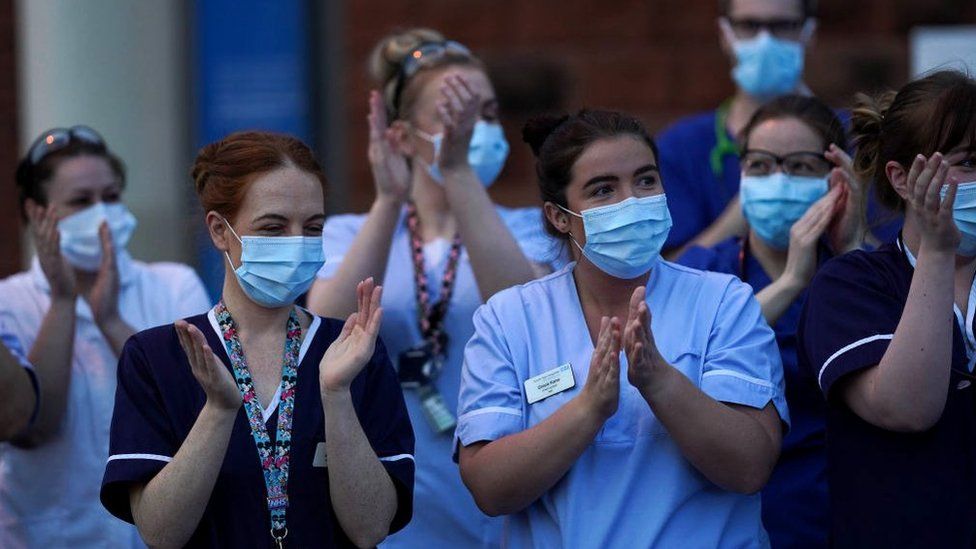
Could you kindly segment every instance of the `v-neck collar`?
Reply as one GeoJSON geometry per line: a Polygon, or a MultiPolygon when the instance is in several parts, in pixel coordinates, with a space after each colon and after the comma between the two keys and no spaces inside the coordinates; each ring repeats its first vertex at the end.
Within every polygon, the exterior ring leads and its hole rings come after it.
{"type": "MultiPolygon", "coordinates": [[[[318,330],[322,320],[317,316],[312,314],[304,308],[295,306],[300,310],[310,315],[312,320],[307,330],[303,333],[303,337],[296,368],[300,369],[307,351],[318,330]]],[[[207,314],[208,321],[219,343],[220,354],[219,354],[226,367],[231,368],[224,343],[223,336],[216,318],[215,308],[211,308],[207,314]]],[[[262,419],[266,424],[272,416],[280,403],[281,393],[281,384],[279,383],[273,396],[267,406],[262,406],[262,419]]]]}

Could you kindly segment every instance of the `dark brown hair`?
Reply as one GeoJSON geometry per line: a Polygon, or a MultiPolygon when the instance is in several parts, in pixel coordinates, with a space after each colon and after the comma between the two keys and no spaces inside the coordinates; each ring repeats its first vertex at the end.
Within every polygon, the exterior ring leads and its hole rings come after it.
{"type": "Polygon", "coordinates": [[[856,149],[854,168],[863,181],[871,182],[881,204],[895,211],[904,211],[905,205],[887,178],[885,166],[889,161],[896,161],[908,170],[917,154],[928,157],[936,152],[946,152],[962,144],[976,148],[976,81],[957,71],[945,70],[936,72],[907,84],[897,92],[887,91],[874,96],[858,94],[852,116],[852,134],[856,149]]]}
{"type": "Polygon", "coordinates": [[[445,68],[460,66],[469,66],[484,69],[482,62],[474,56],[453,52],[448,52],[436,61],[424,65],[403,83],[398,97],[394,97],[401,68],[406,57],[423,44],[446,41],[444,35],[436,30],[425,28],[414,28],[391,34],[381,39],[374,47],[369,57],[369,73],[375,84],[380,87],[388,115],[392,119],[408,119],[412,113],[414,104],[424,83],[445,68]]]}
{"type": "MultiPolygon", "coordinates": [[[[803,13],[806,18],[814,17],[816,15],[817,7],[817,0],[798,0],[800,1],[803,13]]],[[[719,0],[719,12],[721,16],[728,16],[730,12],[732,0],[719,0]]]]}
{"type": "MultiPolygon", "coordinates": [[[[629,135],[641,140],[652,150],[655,158],[659,163],[658,149],[649,132],[637,118],[617,111],[582,109],[577,114],[560,116],[546,115],[534,117],[527,122],[522,131],[523,141],[529,144],[536,157],[536,172],[542,201],[567,207],[566,188],[570,183],[573,165],[589,145],[600,139],[629,135]]],[[[546,230],[555,237],[567,238],[546,220],[546,230]]]]}
{"type": "Polygon", "coordinates": [[[291,166],[315,176],[325,190],[326,178],[312,151],[301,141],[289,135],[255,131],[246,131],[231,134],[219,141],[209,144],[200,150],[193,165],[191,174],[199,200],[205,212],[215,211],[231,222],[238,211],[249,186],[258,176],[281,168],[291,166]]]}
{"type": "Polygon", "coordinates": [[[83,156],[93,156],[105,159],[113,172],[119,179],[123,190],[126,183],[126,171],[124,163],[113,153],[106,146],[73,139],[64,147],[44,156],[37,164],[31,164],[29,157],[29,151],[20,161],[15,173],[15,179],[18,190],[18,203],[22,218],[26,221],[26,200],[31,199],[44,207],[48,203],[45,183],[52,179],[60,165],[67,159],[83,156]]]}
{"type": "Polygon", "coordinates": [[[749,137],[754,129],[761,124],[769,120],[788,118],[795,118],[811,128],[824,141],[824,151],[832,143],[842,149],[847,150],[847,139],[843,125],[832,109],[818,99],[809,96],[793,95],[784,95],[776,98],[758,109],[750,119],[739,135],[740,147],[740,152],[747,150],[749,137]]]}

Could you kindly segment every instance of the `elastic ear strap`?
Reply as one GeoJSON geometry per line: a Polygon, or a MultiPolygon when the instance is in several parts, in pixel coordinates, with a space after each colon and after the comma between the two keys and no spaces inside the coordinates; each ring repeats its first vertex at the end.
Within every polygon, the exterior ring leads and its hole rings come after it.
{"type": "Polygon", "coordinates": [[[567,213],[582,219],[583,217],[582,215],[574,212],[558,204],[554,203],[553,203],[556,207],[567,213]]]}
{"type": "Polygon", "coordinates": [[[227,227],[238,240],[243,246],[243,242],[241,238],[236,232],[228,221],[222,216],[220,216],[221,219],[227,227]]]}

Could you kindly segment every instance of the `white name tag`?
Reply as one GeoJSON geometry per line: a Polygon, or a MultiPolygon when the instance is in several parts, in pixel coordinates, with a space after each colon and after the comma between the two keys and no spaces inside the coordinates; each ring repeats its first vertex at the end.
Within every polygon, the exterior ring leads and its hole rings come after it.
{"type": "Polygon", "coordinates": [[[528,403],[532,404],[556,394],[567,390],[575,386],[575,381],[570,363],[566,363],[553,369],[531,378],[523,382],[528,403]]]}
{"type": "Polygon", "coordinates": [[[327,467],[327,463],[326,442],[319,442],[316,447],[315,454],[313,460],[313,467],[327,467]]]}

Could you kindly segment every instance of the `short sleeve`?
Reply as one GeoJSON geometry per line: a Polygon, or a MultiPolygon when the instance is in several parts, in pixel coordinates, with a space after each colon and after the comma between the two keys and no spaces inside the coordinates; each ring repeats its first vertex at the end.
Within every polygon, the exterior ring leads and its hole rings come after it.
{"type": "Polygon", "coordinates": [[[364,223],[365,216],[347,214],[333,216],[328,219],[323,227],[322,235],[324,252],[326,260],[324,266],[318,271],[317,278],[328,279],[335,275],[344,258],[364,223]]]}
{"type": "Polygon", "coordinates": [[[390,533],[400,530],[409,522],[412,516],[415,466],[414,450],[415,438],[400,386],[384,345],[378,340],[365,382],[363,399],[359,415],[364,432],[381,463],[393,480],[397,494],[397,510],[391,525],[390,533]]]}
{"type": "Polygon", "coordinates": [[[826,396],[836,381],[845,375],[877,365],[888,348],[902,314],[904,302],[896,298],[896,294],[874,266],[865,260],[869,253],[854,252],[828,261],[815,277],[810,287],[799,325],[798,341],[802,364],[806,364],[826,396]]]}
{"type": "Polygon", "coordinates": [[[512,209],[498,208],[499,214],[520,247],[524,255],[531,261],[538,264],[546,265],[553,269],[559,268],[561,265],[559,260],[561,244],[546,233],[541,208],[526,208],[512,209]]]}
{"type": "Polygon", "coordinates": [[[186,267],[182,270],[179,283],[175,285],[178,292],[175,297],[177,305],[176,317],[170,320],[180,319],[201,314],[209,310],[213,305],[201,279],[192,268],[186,267]]]}
{"type": "Polygon", "coordinates": [[[501,327],[501,323],[490,303],[479,307],[473,318],[475,331],[465,348],[458,402],[458,423],[456,428],[454,445],[455,459],[459,445],[466,446],[479,441],[492,441],[524,430],[522,396],[512,357],[501,327]]]}
{"type": "Polygon", "coordinates": [[[169,419],[165,412],[160,391],[150,371],[149,363],[137,335],[129,339],[125,345],[119,360],[116,396],[110,433],[109,456],[103,479],[100,497],[103,505],[111,514],[128,522],[133,522],[129,500],[129,487],[134,484],[146,484],[172,459],[179,447],[171,428],[169,419]]]}
{"type": "Polygon", "coordinates": [[[718,401],[761,409],[772,402],[782,420],[789,425],[789,416],[785,399],[784,373],[775,335],[762,316],[761,309],[750,288],[734,277],[728,284],[719,304],[705,357],[701,385],[702,391],[718,401]]]}

